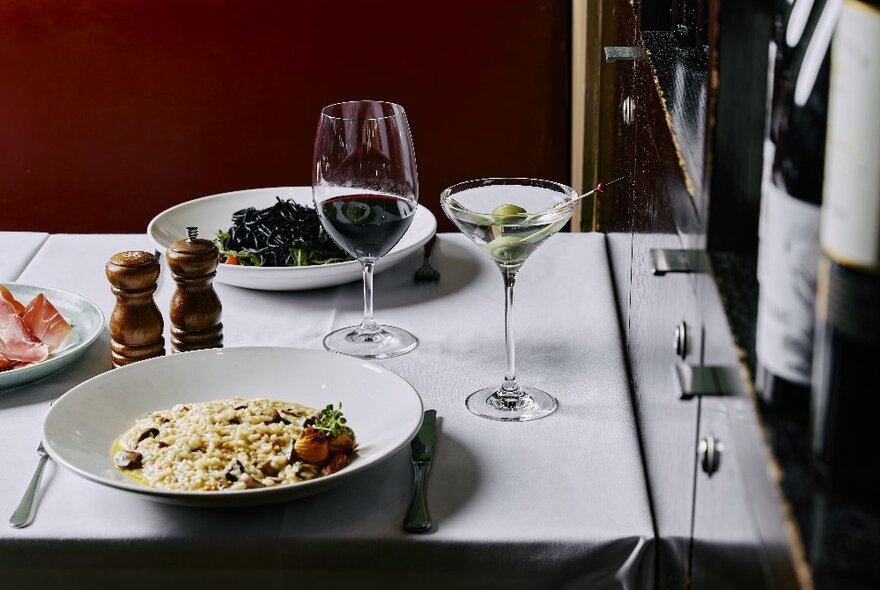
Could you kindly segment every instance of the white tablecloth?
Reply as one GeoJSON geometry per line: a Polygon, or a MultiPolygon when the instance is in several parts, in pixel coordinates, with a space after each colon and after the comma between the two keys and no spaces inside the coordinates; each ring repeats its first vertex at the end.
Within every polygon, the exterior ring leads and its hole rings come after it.
{"type": "Polygon", "coordinates": [[[48,233],[34,232],[0,232],[0,271],[0,281],[15,281],[25,266],[48,237],[48,233]]]}
{"type": "MultiPolygon", "coordinates": [[[[421,261],[417,255],[376,277],[376,318],[412,330],[421,340],[416,352],[380,363],[406,378],[440,417],[436,455],[428,490],[436,530],[426,535],[408,535],[400,529],[412,485],[408,449],[345,485],[319,495],[280,505],[246,509],[210,510],[174,507],[89,482],[49,462],[36,521],[26,529],[0,528],[0,588],[38,588],[63,581],[65,588],[116,583],[126,588],[219,584],[282,588],[315,584],[332,589],[346,583],[367,587],[544,588],[653,588],[652,524],[602,234],[559,234],[542,246],[527,263],[517,283],[518,372],[521,382],[537,384],[559,397],[560,409],[550,417],[529,423],[501,423],[474,417],[463,405],[468,392],[500,381],[503,371],[503,289],[500,275],[486,257],[460,234],[440,234],[434,256],[443,278],[437,284],[414,284],[411,276],[421,261]]],[[[361,285],[354,283],[336,288],[288,293],[261,292],[215,284],[222,302],[225,345],[286,345],[317,349],[328,330],[358,322],[362,310],[361,285]]],[[[42,421],[50,401],[84,379],[109,369],[109,337],[106,332],[81,361],[64,372],[18,390],[0,392],[0,447],[5,467],[0,493],[0,511],[12,512],[32,473],[42,421]]],[[[104,274],[104,264],[115,251],[152,248],[143,235],[54,235],[45,241],[18,281],[68,290],[94,300],[108,316],[114,301],[104,274]]],[[[165,279],[155,297],[165,316],[174,282],[165,279]]]]}

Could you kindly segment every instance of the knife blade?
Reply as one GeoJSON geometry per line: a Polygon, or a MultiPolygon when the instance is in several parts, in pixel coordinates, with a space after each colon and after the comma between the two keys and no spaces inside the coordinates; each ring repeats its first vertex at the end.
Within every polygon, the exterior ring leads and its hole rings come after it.
{"type": "Polygon", "coordinates": [[[436,436],[436,410],[431,409],[426,411],[421,425],[417,434],[411,443],[411,458],[414,470],[414,478],[411,501],[404,520],[404,530],[411,533],[422,533],[430,531],[432,524],[426,496],[426,480],[433,456],[436,436]]]}

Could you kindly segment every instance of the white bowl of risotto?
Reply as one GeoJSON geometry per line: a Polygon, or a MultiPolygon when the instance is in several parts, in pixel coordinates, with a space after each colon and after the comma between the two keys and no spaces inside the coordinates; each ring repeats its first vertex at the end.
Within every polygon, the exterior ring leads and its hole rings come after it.
{"type": "Polygon", "coordinates": [[[420,425],[423,409],[420,397],[407,381],[381,366],[355,358],[314,350],[268,347],[249,347],[195,351],[151,359],[106,372],[66,392],[50,409],[43,426],[44,443],[54,460],[88,480],[153,499],[177,504],[210,507],[255,505],[291,500],[329,489],[390,457],[410,441],[420,425]],[[305,419],[330,405],[341,411],[357,442],[354,452],[346,451],[343,468],[330,468],[333,452],[326,459],[306,461],[308,448],[299,455],[291,449],[302,433],[305,419]],[[135,470],[120,465],[119,450],[133,451],[135,470]]]}

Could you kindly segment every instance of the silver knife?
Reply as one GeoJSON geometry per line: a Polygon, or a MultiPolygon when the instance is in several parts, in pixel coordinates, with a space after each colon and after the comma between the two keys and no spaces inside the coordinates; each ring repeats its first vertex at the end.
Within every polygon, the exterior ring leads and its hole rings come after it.
{"type": "Polygon", "coordinates": [[[417,434],[411,443],[411,457],[414,469],[414,482],[411,501],[403,525],[404,530],[411,533],[422,533],[427,532],[433,527],[428,507],[426,495],[426,480],[433,455],[435,440],[436,410],[425,410],[423,421],[417,434]]]}

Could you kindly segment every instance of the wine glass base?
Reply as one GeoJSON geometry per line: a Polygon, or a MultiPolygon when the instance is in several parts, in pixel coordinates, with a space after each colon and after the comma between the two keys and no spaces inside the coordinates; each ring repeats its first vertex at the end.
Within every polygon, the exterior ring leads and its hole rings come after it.
{"type": "Polygon", "coordinates": [[[351,356],[370,359],[380,359],[391,358],[405,354],[415,349],[418,345],[418,339],[412,334],[405,330],[392,326],[380,326],[379,332],[366,334],[357,332],[357,326],[350,326],[330,333],[323,339],[323,345],[326,350],[351,356]]]}
{"type": "Polygon", "coordinates": [[[511,399],[499,396],[497,387],[484,388],[473,393],[466,399],[466,406],[472,413],[485,418],[502,421],[529,421],[544,417],[554,412],[558,407],[558,402],[553,396],[537,388],[526,386],[520,386],[523,396],[511,399]]]}

